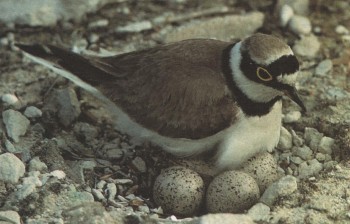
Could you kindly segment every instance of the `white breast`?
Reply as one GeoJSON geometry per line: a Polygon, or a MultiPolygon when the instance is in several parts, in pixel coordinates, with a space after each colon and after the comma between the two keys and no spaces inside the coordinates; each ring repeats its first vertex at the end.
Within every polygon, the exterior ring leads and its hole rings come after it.
{"type": "Polygon", "coordinates": [[[219,148],[217,156],[216,164],[219,170],[233,169],[238,168],[241,164],[254,155],[263,151],[267,151],[271,152],[278,143],[280,135],[282,109],[282,102],[278,100],[269,114],[259,117],[258,116],[252,117],[241,116],[235,125],[225,137],[219,148]]]}

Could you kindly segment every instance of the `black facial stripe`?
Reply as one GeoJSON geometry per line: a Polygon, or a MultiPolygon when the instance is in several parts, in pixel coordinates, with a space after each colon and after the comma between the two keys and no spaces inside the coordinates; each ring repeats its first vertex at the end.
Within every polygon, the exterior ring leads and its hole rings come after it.
{"type": "MultiPolygon", "coordinates": [[[[230,56],[231,51],[235,44],[231,44],[225,49],[222,54],[222,71],[226,79],[229,88],[238,104],[246,115],[251,116],[261,116],[265,115],[270,112],[272,107],[277,101],[281,99],[281,97],[276,97],[270,101],[266,103],[262,103],[253,101],[246,96],[237,86],[233,79],[233,72],[230,65],[230,56]]],[[[247,59],[244,63],[244,57],[241,64],[241,70],[242,68],[242,64],[245,64],[245,69],[251,71],[249,69],[254,70],[254,74],[256,74],[256,64],[248,64],[250,63],[247,59]],[[250,66],[254,68],[252,69],[250,67],[250,66]]]]}
{"type": "Polygon", "coordinates": [[[266,84],[267,85],[271,85],[271,83],[267,83],[261,80],[256,77],[256,70],[257,70],[259,66],[264,68],[272,75],[274,80],[276,80],[276,77],[283,74],[284,75],[293,74],[299,70],[299,63],[295,56],[293,55],[285,55],[276,60],[267,66],[261,65],[259,65],[250,58],[247,52],[241,52],[242,54],[242,58],[240,66],[241,70],[245,73],[247,77],[253,81],[266,84]]]}

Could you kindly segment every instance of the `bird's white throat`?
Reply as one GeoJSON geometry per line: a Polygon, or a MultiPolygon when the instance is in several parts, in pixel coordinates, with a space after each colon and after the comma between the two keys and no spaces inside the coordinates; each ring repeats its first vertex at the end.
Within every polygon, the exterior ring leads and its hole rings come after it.
{"type": "Polygon", "coordinates": [[[269,102],[277,96],[283,95],[282,92],[271,87],[255,82],[251,80],[245,76],[240,68],[240,65],[242,57],[240,50],[241,48],[241,42],[237,42],[231,50],[230,57],[230,64],[234,81],[239,89],[251,100],[255,102],[264,103],[269,102]]]}

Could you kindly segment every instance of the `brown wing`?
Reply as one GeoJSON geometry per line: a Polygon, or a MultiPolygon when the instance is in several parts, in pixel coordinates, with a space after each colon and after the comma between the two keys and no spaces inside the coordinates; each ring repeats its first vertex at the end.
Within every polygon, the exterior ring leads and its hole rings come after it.
{"type": "Polygon", "coordinates": [[[144,50],[108,57],[99,58],[93,57],[85,57],[54,46],[28,45],[16,45],[31,55],[45,59],[74,74],[84,81],[97,87],[100,91],[114,102],[134,120],[143,126],[159,133],[164,136],[179,138],[199,139],[210,136],[230,126],[236,118],[237,107],[228,90],[222,71],[221,59],[223,50],[228,47],[231,43],[213,40],[197,39],[199,40],[188,40],[144,50]]]}
{"type": "Polygon", "coordinates": [[[179,138],[199,139],[210,136],[230,126],[236,118],[237,108],[226,86],[225,78],[221,72],[221,61],[222,51],[229,43],[211,40],[192,40],[164,46],[148,50],[102,59],[103,63],[114,66],[120,73],[116,80],[100,86],[100,90],[126,112],[133,119],[142,125],[155,131],[164,136],[179,138]]]}

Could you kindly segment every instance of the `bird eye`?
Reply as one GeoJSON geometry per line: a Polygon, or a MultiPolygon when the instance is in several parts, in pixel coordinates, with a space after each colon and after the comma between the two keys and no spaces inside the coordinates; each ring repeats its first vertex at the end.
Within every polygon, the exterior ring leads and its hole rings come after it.
{"type": "Polygon", "coordinates": [[[260,67],[258,67],[256,71],[257,76],[260,80],[265,81],[271,81],[273,78],[271,74],[264,68],[260,67]]]}

